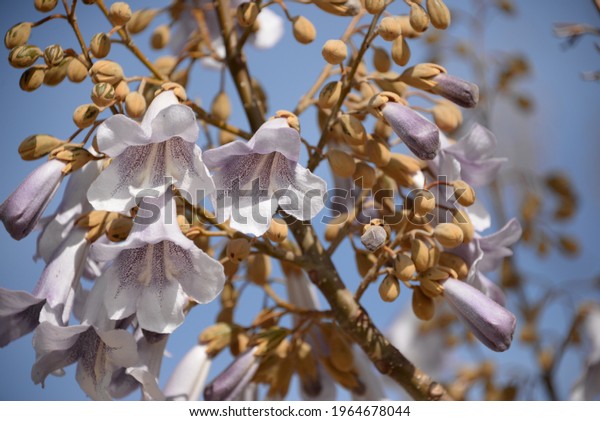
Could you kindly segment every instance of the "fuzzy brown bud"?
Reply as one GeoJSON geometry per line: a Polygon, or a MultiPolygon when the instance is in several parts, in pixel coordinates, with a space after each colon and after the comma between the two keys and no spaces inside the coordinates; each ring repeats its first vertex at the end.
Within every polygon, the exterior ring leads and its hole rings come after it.
{"type": "Polygon", "coordinates": [[[348,114],[343,114],[339,119],[340,126],[342,133],[344,139],[347,144],[355,146],[364,144],[366,142],[367,138],[366,132],[364,127],[361,122],[357,118],[352,115],[348,114]]]}
{"type": "Polygon", "coordinates": [[[285,241],[288,235],[288,227],[286,223],[282,220],[274,218],[271,222],[269,228],[265,234],[268,239],[274,242],[279,243],[285,241]]]}
{"type": "Polygon", "coordinates": [[[446,132],[451,132],[458,128],[462,123],[463,119],[461,109],[449,101],[442,100],[433,107],[432,114],[434,121],[440,129],[446,132]]]}
{"type": "Polygon", "coordinates": [[[82,82],[87,77],[88,73],[88,69],[82,62],[86,60],[83,55],[82,55],[77,58],[73,58],[69,63],[67,70],[67,76],[69,80],[73,82],[78,83],[82,82]]]}
{"type": "Polygon", "coordinates": [[[303,16],[298,16],[294,18],[293,25],[293,34],[295,39],[299,42],[303,44],[308,44],[314,41],[316,37],[316,30],[312,22],[303,16]]]}
{"type": "Polygon", "coordinates": [[[470,243],[474,236],[474,227],[472,223],[468,214],[464,211],[460,209],[457,209],[454,211],[452,223],[456,225],[460,228],[463,233],[463,243],[465,244],[470,243]]]}
{"type": "Polygon", "coordinates": [[[89,71],[90,75],[92,79],[95,83],[101,83],[105,82],[114,85],[116,84],[124,78],[123,68],[118,63],[108,60],[99,60],[93,64],[89,71]]]}
{"type": "Polygon", "coordinates": [[[249,257],[250,251],[251,246],[249,241],[245,238],[237,238],[229,241],[226,248],[226,254],[229,259],[235,263],[239,263],[249,257]]]}
{"type": "Polygon", "coordinates": [[[412,307],[415,316],[421,320],[427,321],[432,319],[435,313],[435,303],[433,299],[424,294],[420,287],[417,286],[413,288],[412,307]]]}
{"type": "Polygon", "coordinates": [[[394,269],[396,277],[403,281],[408,281],[412,279],[414,275],[416,269],[414,264],[411,258],[404,254],[398,253],[396,256],[394,263],[394,269]]]}
{"type": "Polygon", "coordinates": [[[400,284],[397,278],[393,274],[388,274],[381,283],[379,287],[379,294],[382,300],[386,302],[392,302],[396,300],[400,294],[400,284]]]}
{"type": "Polygon", "coordinates": [[[111,48],[111,41],[108,35],[102,32],[103,33],[98,33],[93,36],[90,45],[90,49],[93,55],[97,58],[102,58],[106,57],[109,53],[111,48]]]}
{"type": "Polygon", "coordinates": [[[153,49],[159,50],[165,47],[169,43],[170,39],[170,30],[168,25],[160,25],[153,31],[150,42],[153,49]]]}
{"type": "Polygon", "coordinates": [[[73,59],[71,57],[67,57],[61,62],[57,65],[47,69],[44,75],[44,84],[51,86],[55,86],[62,82],[66,77],[69,64],[73,59]]]}
{"type": "Polygon", "coordinates": [[[452,253],[446,252],[441,252],[438,262],[440,266],[451,268],[455,271],[457,275],[457,279],[462,280],[466,279],[469,270],[468,266],[464,260],[459,256],[452,253]]]}
{"type": "Polygon", "coordinates": [[[92,104],[85,104],[80,106],[74,111],[73,116],[73,120],[76,126],[82,129],[91,126],[95,121],[100,111],[96,105],[92,104]]]}
{"type": "Polygon", "coordinates": [[[417,239],[411,240],[411,258],[414,264],[417,271],[422,272],[428,269],[429,265],[429,251],[426,245],[423,241],[417,239]]]}
{"type": "Polygon", "coordinates": [[[136,34],[141,32],[147,28],[159,11],[156,9],[141,9],[136,11],[132,14],[131,19],[127,22],[126,27],[130,34],[136,34]]]}
{"type": "Polygon", "coordinates": [[[336,149],[331,149],[327,154],[328,160],[334,174],[340,177],[351,177],[356,169],[356,165],[353,157],[347,153],[343,151],[336,149]]]}
{"type": "Polygon", "coordinates": [[[231,104],[228,96],[226,92],[220,91],[215,97],[211,105],[211,114],[218,119],[222,121],[227,121],[231,114],[231,104]]]}
{"type": "Polygon", "coordinates": [[[449,248],[454,248],[463,243],[463,233],[461,229],[457,225],[450,223],[443,223],[436,226],[433,233],[435,239],[443,246],[449,248]]]}
{"type": "Polygon", "coordinates": [[[26,68],[34,64],[37,59],[43,55],[42,51],[38,47],[30,45],[24,45],[15,47],[10,51],[8,59],[11,65],[16,68],[26,68]]]}
{"type": "Polygon", "coordinates": [[[45,71],[44,67],[39,66],[35,66],[26,70],[21,76],[19,83],[20,88],[26,92],[30,92],[35,90],[40,87],[43,83],[45,75],[45,71]]]}
{"type": "Polygon", "coordinates": [[[245,28],[250,27],[254,24],[260,11],[256,3],[251,1],[239,4],[236,11],[237,20],[240,25],[245,28]]]}
{"type": "Polygon", "coordinates": [[[329,109],[334,107],[337,103],[341,94],[342,84],[340,81],[332,81],[325,85],[320,92],[318,100],[318,104],[320,108],[329,109]]]}
{"type": "Polygon", "coordinates": [[[26,161],[36,160],[46,155],[56,148],[66,143],[52,136],[43,134],[31,135],[20,143],[18,151],[22,159],[26,161]]]}
{"type": "Polygon", "coordinates": [[[373,57],[373,65],[377,71],[383,73],[388,72],[391,68],[391,61],[389,56],[386,50],[382,48],[375,47],[373,57]]]}
{"type": "Polygon", "coordinates": [[[132,16],[132,12],[130,7],[127,3],[123,2],[115,2],[110,7],[108,16],[111,23],[115,26],[121,26],[126,24],[130,20],[132,16]]]}
{"type": "Polygon", "coordinates": [[[322,55],[325,60],[330,64],[335,65],[340,64],[346,59],[347,55],[347,46],[343,41],[339,40],[327,40],[322,49],[322,55]]]}
{"type": "Polygon", "coordinates": [[[34,5],[35,9],[41,12],[48,12],[52,10],[57,6],[58,0],[34,0],[34,5]]]}
{"type": "Polygon", "coordinates": [[[106,107],[111,105],[115,100],[115,90],[113,86],[107,83],[99,83],[94,85],[91,95],[92,102],[100,107],[106,107]]]}
{"type": "Polygon", "coordinates": [[[379,169],[387,166],[390,162],[392,155],[387,144],[379,139],[371,139],[373,140],[368,140],[365,146],[365,151],[367,155],[369,161],[376,165],[379,169]]]}
{"type": "Polygon", "coordinates": [[[142,116],[146,110],[146,101],[143,95],[138,92],[132,92],[125,96],[125,108],[128,115],[133,118],[137,118],[142,116]]]}
{"type": "Polygon", "coordinates": [[[107,223],[105,229],[105,231],[108,239],[113,242],[119,242],[125,240],[128,236],[133,226],[133,219],[128,217],[120,216],[107,223]]]}
{"type": "Polygon", "coordinates": [[[424,190],[420,190],[415,196],[413,202],[413,207],[414,213],[418,216],[424,216],[432,212],[435,208],[436,203],[434,195],[430,191],[424,190]]]}
{"type": "Polygon", "coordinates": [[[185,89],[179,84],[172,82],[167,82],[162,84],[160,89],[155,92],[155,96],[156,96],[165,91],[172,91],[179,100],[179,101],[183,102],[187,100],[187,95],[185,89]]]}
{"type": "Polygon", "coordinates": [[[367,12],[373,15],[380,13],[384,10],[385,6],[385,0],[365,0],[365,8],[367,12]]]}
{"type": "Polygon", "coordinates": [[[420,33],[424,32],[428,28],[429,22],[429,17],[426,11],[418,4],[414,2],[410,4],[411,10],[409,14],[409,20],[410,24],[414,30],[420,33]]]}
{"type": "Polygon", "coordinates": [[[30,22],[23,22],[13,26],[6,32],[5,36],[4,41],[6,48],[11,49],[20,46],[25,45],[29,39],[31,33],[31,29],[33,24],[30,22]]]}
{"type": "Polygon", "coordinates": [[[249,280],[258,285],[261,285],[267,282],[271,272],[271,262],[269,256],[262,254],[253,254],[248,257],[248,268],[247,275],[249,280]]]}
{"type": "Polygon", "coordinates": [[[356,163],[356,168],[354,173],[352,176],[355,184],[363,189],[371,189],[375,185],[376,179],[376,172],[374,168],[364,162],[360,161],[356,163]]]}
{"type": "Polygon", "coordinates": [[[387,16],[382,19],[379,25],[378,32],[383,39],[387,41],[393,41],[397,38],[402,34],[402,29],[398,20],[393,16],[387,16]]]}
{"type": "Polygon", "coordinates": [[[404,36],[398,36],[393,42],[391,52],[392,58],[395,63],[401,66],[405,66],[409,61],[411,56],[411,52],[408,44],[404,36]]]}
{"type": "Polygon", "coordinates": [[[443,0],[427,0],[426,4],[428,13],[432,24],[435,28],[443,30],[447,28],[450,24],[451,20],[451,16],[450,12],[448,8],[445,4],[443,0]]]}
{"type": "Polygon", "coordinates": [[[454,190],[454,196],[459,204],[463,206],[468,207],[472,205],[475,201],[476,197],[475,192],[471,186],[467,183],[461,180],[457,180],[452,183],[454,190]]]}

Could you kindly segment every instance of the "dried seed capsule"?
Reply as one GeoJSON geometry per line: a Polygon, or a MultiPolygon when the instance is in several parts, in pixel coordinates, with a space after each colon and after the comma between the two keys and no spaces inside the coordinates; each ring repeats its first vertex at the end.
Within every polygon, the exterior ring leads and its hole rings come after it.
{"type": "Polygon", "coordinates": [[[170,39],[170,30],[168,25],[159,25],[153,32],[151,38],[151,44],[152,48],[158,50],[163,48],[169,43],[170,39]]]}
{"type": "Polygon", "coordinates": [[[18,151],[22,159],[26,161],[36,160],[46,155],[56,148],[66,143],[52,136],[43,134],[36,135],[30,136],[23,140],[19,146],[18,151]]]}
{"type": "Polygon", "coordinates": [[[77,58],[73,58],[69,63],[67,70],[67,76],[69,80],[73,82],[78,83],[82,82],[87,77],[88,73],[88,69],[82,62],[86,60],[82,55],[77,58]]]}
{"type": "Polygon", "coordinates": [[[385,49],[377,47],[374,48],[373,62],[375,69],[379,72],[383,73],[388,72],[391,68],[391,61],[389,56],[385,49]]]}
{"type": "Polygon", "coordinates": [[[303,44],[308,44],[314,41],[316,37],[316,30],[312,22],[303,16],[297,16],[293,22],[293,35],[297,41],[303,44]]]}
{"type": "Polygon", "coordinates": [[[34,64],[37,59],[43,55],[42,51],[38,47],[29,45],[23,45],[15,47],[10,51],[8,59],[11,65],[16,68],[25,68],[29,67],[34,64]]]}
{"type": "Polygon", "coordinates": [[[141,9],[136,11],[132,14],[131,19],[127,22],[126,27],[127,31],[131,34],[136,34],[141,32],[148,27],[148,26],[157,14],[159,10],[155,9],[141,9]]]}
{"type": "Polygon", "coordinates": [[[411,258],[404,254],[398,253],[396,256],[394,263],[394,268],[396,277],[403,281],[408,281],[412,279],[416,270],[415,266],[411,258]]]}
{"type": "Polygon", "coordinates": [[[106,57],[109,53],[111,48],[111,41],[109,37],[106,33],[96,33],[93,37],[90,43],[90,49],[93,55],[97,58],[102,58],[106,57]]]}
{"type": "Polygon", "coordinates": [[[334,174],[343,177],[351,177],[355,171],[356,165],[353,157],[347,153],[343,151],[336,149],[331,149],[327,154],[328,160],[334,174]]]}
{"type": "Polygon", "coordinates": [[[432,319],[435,313],[435,303],[433,299],[424,294],[420,287],[417,286],[413,288],[412,307],[415,316],[421,320],[427,321],[432,319]]]}
{"type": "Polygon", "coordinates": [[[4,41],[6,48],[11,49],[20,46],[25,45],[29,39],[31,33],[31,29],[33,24],[30,22],[23,22],[13,26],[6,32],[5,36],[4,41]]]}
{"type": "Polygon", "coordinates": [[[109,60],[99,60],[93,64],[89,71],[89,73],[94,83],[101,83],[105,82],[110,84],[115,85],[124,78],[123,68],[117,63],[109,60]]]}
{"type": "Polygon", "coordinates": [[[51,86],[55,86],[62,82],[66,77],[69,64],[73,59],[71,57],[67,57],[59,64],[55,66],[50,68],[45,72],[44,77],[44,84],[51,86]]]}
{"type": "Polygon", "coordinates": [[[142,116],[146,110],[146,101],[143,95],[138,92],[130,92],[125,98],[125,108],[128,115],[133,118],[137,118],[142,116]]]}
{"type": "Polygon", "coordinates": [[[249,256],[251,247],[249,241],[245,238],[237,238],[229,241],[226,248],[226,254],[229,259],[235,263],[239,263],[246,259],[249,256]]]}
{"type": "Polygon", "coordinates": [[[286,223],[282,220],[274,218],[271,222],[270,226],[266,233],[267,238],[272,241],[278,243],[285,241],[288,235],[288,227],[286,223]]]}
{"type": "Polygon", "coordinates": [[[426,4],[427,6],[427,10],[433,26],[438,29],[446,29],[450,24],[451,20],[451,16],[450,12],[448,8],[442,0],[427,0],[426,4]]]}
{"type": "Polygon", "coordinates": [[[461,180],[458,180],[451,183],[454,189],[454,196],[460,205],[467,207],[470,206],[475,202],[476,195],[472,187],[467,183],[461,180]]]}
{"type": "Polygon", "coordinates": [[[334,107],[337,103],[341,94],[342,84],[340,81],[332,81],[325,85],[320,92],[318,100],[318,104],[320,108],[329,109],[334,107]]]}
{"type": "Polygon", "coordinates": [[[271,272],[271,262],[269,256],[262,254],[253,254],[248,257],[248,266],[247,273],[248,279],[258,285],[261,285],[267,282],[271,272]]]}
{"type": "Polygon", "coordinates": [[[420,33],[424,32],[428,28],[429,22],[429,17],[427,13],[419,4],[415,3],[410,3],[411,10],[409,16],[409,20],[410,24],[414,30],[420,33]]]}
{"type": "Polygon", "coordinates": [[[110,7],[108,16],[111,23],[115,26],[121,26],[126,24],[130,20],[132,16],[132,12],[130,7],[127,3],[123,2],[115,2],[110,7]]]}
{"type": "Polygon", "coordinates": [[[343,137],[346,143],[350,145],[361,145],[365,143],[367,139],[366,132],[363,125],[357,118],[352,115],[348,114],[344,114],[339,118],[340,128],[341,128],[343,137]]]}
{"type": "Polygon", "coordinates": [[[20,88],[26,92],[30,92],[35,90],[41,86],[44,80],[45,74],[45,69],[39,66],[35,66],[26,70],[21,76],[19,83],[20,88]]]}
{"type": "Polygon", "coordinates": [[[379,287],[379,294],[382,300],[386,302],[392,302],[396,300],[400,294],[400,284],[398,280],[394,275],[388,274],[381,283],[379,287]]]}
{"type": "Polygon", "coordinates": [[[389,16],[383,18],[379,24],[378,33],[384,40],[389,41],[393,41],[402,34],[402,30],[399,21],[395,18],[397,17],[389,16]]]}
{"type": "Polygon", "coordinates": [[[373,15],[377,14],[383,11],[385,7],[385,0],[365,0],[365,8],[367,12],[373,15]]]}
{"type": "Polygon", "coordinates": [[[429,252],[428,248],[424,242],[414,238],[411,242],[411,258],[415,265],[417,272],[422,272],[428,269],[429,257],[429,252]]]}
{"type": "Polygon", "coordinates": [[[328,40],[324,45],[322,49],[322,55],[326,61],[330,64],[335,65],[340,64],[346,59],[347,55],[347,49],[346,45],[343,41],[339,40],[328,40]]]}
{"type": "Polygon", "coordinates": [[[371,189],[375,185],[376,179],[376,170],[364,162],[360,161],[356,163],[356,168],[354,173],[352,176],[354,181],[356,185],[364,189],[371,189]]]}
{"type": "Polygon", "coordinates": [[[34,5],[35,9],[41,12],[48,12],[52,10],[57,6],[58,0],[34,0],[34,5]]]}
{"type": "Polygon", "coordinates": [[[449,248],[454,248],[463,243],[463,233],[461,229],[456,225],[452,223],[443,223],[436,226],[433,233],[435,239],[443,246],[449,248]]]}
{"type": "Polygon", "coordinates": [[[255,22],[260,11],[256,3],[250,1],[239,4],[236,11],[237,20],[240,25],[245,28],[252,26],[255,22]]]}
{"type": "Polygon", "coordinates": [[[411,53],[409,46],[406,41],[406,39],[402,36],[398,36],[393,42],[391,52],[393,61],[397,64],[401,66],[405,66],[410,59],[411,53]]]}
{"type": "Polygon", "coordinates": [[[92,104],[85,104],[80,106],[74,111],[73,116],[73,120],[76,126],[83,129],[92,125],[96,119],[100,111],[96,105],[92,104]]]}
{"type": "Polygon", "coordinates": [[[100,107],[106,107],[111,105],[115,100],[115,90],[113,86],[107,83],[99,83],[94,85],[93,90],[92,88],[91,98],[94,103],[95,104],[100,107]]]}
{"type": "Polygon", "coordinates": [[[227,94],[223,91],[220,91],[213,100],[211,107],[211,114],[215,117],[222,121],[227,121],[231,114],[231,104],[227,94]]]}

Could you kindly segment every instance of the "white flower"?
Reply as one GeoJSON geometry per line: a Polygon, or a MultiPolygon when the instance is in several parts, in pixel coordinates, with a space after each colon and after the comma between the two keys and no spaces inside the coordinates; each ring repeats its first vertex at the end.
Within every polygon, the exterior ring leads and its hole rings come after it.
{"type": "Polygon", "coordinates": [[[570,400],[595,400],[600,399],[600,305],[596,305],[591,306],[584,323],[584,330],[588,340],[590,349],[586,361],[583,372],[571,391],[570,400]]]}
{"type": "Polygon", "coordinates": [[[205,345],[196,345],[190,349],[177,365],[164,388],[164,395],[170,400],[188,400],[186,401],[198,400],[203,390],[210,368],[212,360],[207,354],[205,345]]]}
{"type": "Polygon", "coordinates": [[[184,320],[183,309],[187,301],[188,297],[200,303],[206,303],[214,299],[222,290],[225,279],[223,266],[194,245],[194,243],[182,234],[176,219],[175,203],[169,190],[165,195],[158,198],[145,197],[134,220],[132,231],[126,241],[115,244],[103,244],[95,243],[92,247],[92,257],[102,261],[114,261],[95,282],[107,284],[104,302],[109,318],[116,320],[125,318],[135,313],[142,329],[158,333],[172,333],[184,320]]]}
{"type": "Polygon", "coordinates": [[[301,143],[298,131],[290,127],[285,118],[275,118],[263,124],[248,142],[239,140],[205,152],[204,157],[206,165],[211,169],[217,188],[216,205],[220,222],[229,219],[231,227],[248,234],[261,235],[267,231],[273,215],[279,206],[287,213],[301,220],[311,220],[324,206],[324,197],[326,193],[326,182],[298,164],[301,143]]]}
{"type": "Polygon", "coordinates": [[[124,115],[116,115],[108,119],[98,128],[97,141],[100,151],[112,157],[113,161],[98,177],[92,184],[88,192],[88,199],[95,209],[119,212],[126,212],[136,205],[136,197],[148,195],[149,189],[161,196],[172,183],[179,189],[192,195],[192,199],[197,203],[203,195],[212,194],[214,185],[202,161],[200,148],[195,144],[199,134],[199,130],[194,113],[189,107],[180,104],[172,91],[165,91],[154,99],[140,124],[124,115]]]}

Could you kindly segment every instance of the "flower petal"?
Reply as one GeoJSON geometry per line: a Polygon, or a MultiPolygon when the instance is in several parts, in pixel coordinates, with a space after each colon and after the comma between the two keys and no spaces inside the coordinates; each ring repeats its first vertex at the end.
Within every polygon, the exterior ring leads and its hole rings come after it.
{"type": "Polygon", "coordinates": [[[98,329],[95,329],[97,334],[100,338],[106,347],[106,356],[108,360],[116,366],[127,367],[134,365],[138,359],[137,346],[132,334],[125,330],[118,329],[107,331],[102,331],[98,329]]]}
{"type": "Polygon", "coordinates": [[[202,154],[200,149],[197,145],[186,142],[180,139],[172,139],[168,142],[166,158],[167,173],[176,180],[175,185],[183,196],[189,199],[190,203],[201,203],[203,199],[214,194],[215,188],[214,182],[202,160],[202,154]]]}
{"type": "Polygon", "coordinates": [[[150,143],[150,133],[144,131],[140,124],[128,117],[120,114],[111,117],[98,127],[97,136],[97,142],[99,151],[112,157],[116,157],[123,153],[128,147],[135,146],[143,146],[150,143]]]}
{"type": "Polygon", "coordinates": [[[106,289],[103,302],[106,308],[107,316],[113,320],[119,320],[127,317],[135,313],[138,301],[141,295],[142,286],[137,280],[136,274],[141,273],[142,267],[146,261],[146,248],[140,248],[136,249],[123,251],[116,259],[110,267],[94,282],[102,282],[106,283],[106,289]]]}
{"type": "Polygon", "coordinates": [[[180,138],[187,142],[194,143],[198,140],[199,128],[194,112],[190,107],[180,104],[174,104],[162,110],[156,115],[151,124],[152,132],[151,138],[153,142],[161,142],[166,141],[172,138],[180,138]]]}
{"type": "Polygon", "coordinates": [[[300,148],[301,143],[299,132],[289,126],[286,118],[274,118],[262,124],[248,143],[253,153],[264,154],[269,154],[273,152],[279,152],[289,160],[296,162],[299,160],[300,148]]]}
{"type": "Polygon", "coordinates": [[[196,345],[189,351],[185,355],[176,366],[168,381],[164,388],[164,395],[170,400],[184,400],[189,401],[198,400],[203,389],[211,366],[211,361],[206,352],[206,346],[202,345],[196,345]]]}
{"type": "Polygon", "coordinates": [[[45,299],[36,297],[24,291],[16,291],[0,288],[0,348],[5,346],[17,339],[33,331],[39,322],[39,314],[45,303],[45,299]]]}
{"type": "Polygon", "coordinates": [[[145,113],[142,121],[141,126],[143,128],[144,132],[148,134],[149,137],[152,132],[152,123],[159,114],[164,110],[173,105],[178,105],[179,101],[173,91],[164,91],[153,99],[145,113]]]}
{"type": "Polygon", "coordinates": [[[316,216],[324,207],[325,196],[327,192],[327,186],[325,181],[297,163],[287,161],[289,165],[283,165],[279,166],[278,170],[272,173],[273,180],[281,189],[278,194],[278,201],[281,208],[289,214],[300,220],[310,220],[316,216]]]}

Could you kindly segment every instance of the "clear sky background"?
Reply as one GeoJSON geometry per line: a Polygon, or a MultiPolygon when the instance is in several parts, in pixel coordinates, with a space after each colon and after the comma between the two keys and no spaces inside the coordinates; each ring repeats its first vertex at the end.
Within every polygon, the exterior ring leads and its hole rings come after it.
{"type": "MultiPolygon", "coordinates": [[[[576,218],[564,229],[581,240],[582,252],[578,258],[567,260],[552,254],[542,262],[524,248],[518,249],[519,263],[535,275],[536,282],[556,283],[591,278],[600,273],[599,254],[597,250],[600,172],[596,170],[600,151],[600,121],[598,117],[600,84],[582,81],[581,71],[600,69],[600,61],[591,39],[584,39],[571,49],[564,49],[564,43],[553,35],[552,24],[558,22],[581,22],[600,25],[598,13],[590,0],[534,0],[517,2],[517,16],[510,18],[498,15],[486,24],[486,39],[473,39],[466,30],[457,30],[454,35],[481,46],[482,42],[491,58],[503,51],[521,51],[532,61],[533,74],[518,86],[535,99],[535,112],[527,117],[502,103],[496,107],[492,127],[499,140],[499,155],[512,157],[513,167],[537,170],[563,169],[572,177],[581,199],[581,207],[576,218]]],[[[30,94],[19,90],[18,83],[21,71],[10,67],[5,59],[0,61],[2,152],[0,156],[0,200],[4,200],[27,175],[42,162],[21,162],[17,152],[18,143],[31,134],[46,133],[66,139],[75,129],[70,116],[77,106],[88,102],[92,85],[89,79],[77,86],[66,81],[57,87],[43,87],[30,94]]],[[[269,96],[270,112],[280,109],[293,109],[299,98],[312,84],[322,68],[321,47],[325,40],[339,37],[347,24],[347,18],[331,16],[302,5],[291,5],[292,14],[304,14],[313,21],[318,31],[317,41],[307,47],[296,44],[287,23],[284,39],[272,50],[260,51],[249,48],[250,71],[264,84],[269,96]]],[[[74,380],[74,366],[69,367],[64,378],[49,377],[45,390],[33,384],[30,378],[31,366],[35,358],[30,335],[0,350],[0,400],[87,399],[74,380]]],[[[35,234],[17,243],[0,228],[0,287],[31,291],[43,267],[31,259],[35,249],[35,234]]],[[[163,385],[178,360],[196,342],[197,334],[214,320],[216,304],[197,307],[170,340],[168,347],[171,358],[165,358],[161,380],[163,385]]],[[[62,21],[54,21],[34,30],[31,42],[43,48],[50,43],[59,43],[66,47],[76,46],[76,41],[68,26],[62,21]]],[[[33,1],[4,2],[0,3],[0,29],[3,33],[18,21],[35,21],[43,16],[33,8],[33,1]]],[[[380,327],[386,327],[405,306],[408,294],[394,304],[382,304],[374,287],[364,297],[365,306],[380,327]]],[[[208,106],[218,87],[218,72],[195,66],[188,96],[200,99],[208,106]]],[[[78,15],[86,41],[96,33],[110,29],[95,7],[80,5],[78,15]]],[[[353,289],[359,283],[350,249],[347,245],[339,250],[335,260],[345,281],[353,289]]],[[[579,373],[582,361],[574,354],[561,367],[559,389],[563,398],[579,373]]],[[[121,45],[114,44],[109,58],[123,63],[127,76],[146,74],[144,70],[121,45]]],[[[483,354],[514,370],[527,355],[518,347],[498,356],[483,349],[483,354]]],[[[306,112],[301,119],[303,136],[314,143],[317,139],[314,112],[306,112]]],[[[467,66],[450,61],[447,65],[449,72],[466,79],[473,77],[467,66]]],[[[558,308],[546,317],[545,324],[560,326],[565,320],[565,308],[558,308]]],[[[241,108],[232,95],[234,106],[233,123],[247,129],[241,108]]],[[[135,38],[152,59],[168,53],[150,51],[146,34],[135,38]]],[[[262,295],[250,287],[243,297],[248,302],[260,303],[262,295]]],[[[159,6],[161,1],[131,1],[133,9],[159,6]]],[[[410,63],[419,63],[421,43],[411,43],[414,56],[410,63]]],[[[470,1],[448,0],[448,6],[469,9],[470,1]]],[[[388,9],[393,13],[407,11],[405,4],[398,1],[388,9]]],[[[219,357],[210,376],[214,376],[227,358],[219,357]]],[[[316,171],[324,178],[330,178],[325,164],[316,171]]],[[[252,317],[255,306],[240,316],[252,317]]],[[[576,289],[578,284],[564,283],[567,288],[576,289]]],[[[290,398],[298,397],[294,386],[290,398]]],[[[49,209],[53,209],[59,201],[57,197],[49,209]]],[[[510,171],[503,176],[510,180],[510,171]]]]}

